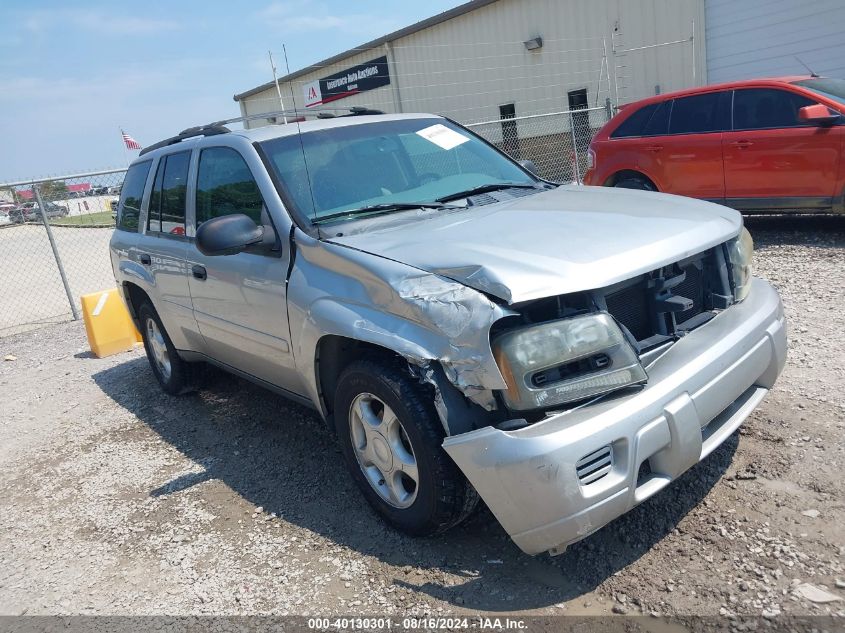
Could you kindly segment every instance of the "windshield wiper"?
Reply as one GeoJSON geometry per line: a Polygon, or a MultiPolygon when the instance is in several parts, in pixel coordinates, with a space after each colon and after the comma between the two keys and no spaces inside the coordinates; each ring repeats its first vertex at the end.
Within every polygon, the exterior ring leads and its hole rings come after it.
{"type": "Polygon", "coordinates": [[[384,203],[376,204],[330,214],[316,218],[311,222],[315,225],[334,220],[365,214],[374,215],[378,215],[395,211],[417,209],[451,209],[462,208],[452,205],[445,205],[439,201],[435,203],[421,202],[406,202],[384,203]]]}
{"type": "Polygon", "coordinates": [[[502,182],[500,183],[492,183],[479,186],[438,198],[437,199],[438,202],[446,202],[484,193],[511,188],[533,189],[538,187],[534,184],[502,182]]]}

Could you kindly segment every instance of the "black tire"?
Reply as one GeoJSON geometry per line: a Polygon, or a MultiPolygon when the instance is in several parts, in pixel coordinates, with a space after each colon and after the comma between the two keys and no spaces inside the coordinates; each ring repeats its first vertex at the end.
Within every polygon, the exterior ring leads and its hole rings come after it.
{"type": "Polygon", "coordinates": [[[642,190],[656,192],[657,188],[649,181],[643,177],[631,176],[624,177],[614,184],[614,187],[618,188],[622,188],[642,190]]]}
{"type": "Polygon", "coordinates": [[[445,433],[433,405],[432,396],[410,373],[400,362],[378,362],[370,360],[360,360],[352,363],[341,373],[335,395],[334,418],[338,436],[347,465],[353,478],[368,502],[390,525],[413,536],[425,536],[442,532],[460,523],[470,515],[478,503],[478,496],[441,446],[445,433]],[[408,507],[396,507],[384,499],[368,478],[354,448],[352,405],[362,394],[371,394],[388,406],[395,414],[405,434],[402,440],[408,440],[417,468],[417,479],[414,499],[408,507]]]}
{"type": "Polygon", "coordinates": [[[138,316],[144,345],[148,360],[155,376],[164,391],[172,395],[178,395],[191,390],[191,366],[179,356],[156,311],[149,302],[144,302],[138,310],[138,316]],[[157,351],[163,343],[169,364],[169,372],[157,358],[157,351]],[[156,331],[162,336],[160,341],[154,340],[156,331]],[[154,329],[150,324],[154,324],[154,329]]]}

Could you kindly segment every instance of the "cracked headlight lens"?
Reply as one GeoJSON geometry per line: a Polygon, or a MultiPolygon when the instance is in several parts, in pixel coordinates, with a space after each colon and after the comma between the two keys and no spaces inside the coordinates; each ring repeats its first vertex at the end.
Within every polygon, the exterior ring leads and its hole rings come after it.
{"type": "Polygon", "coordinates": [[[730,265],[731,283],[733,290],[734,302],[740,302],[746,298],[750,290],[752,272],[753,240],[747,229],[743,227],[741,233],[735,238],[726,243],[727,257],[730,265]]]}
{"type": "Polygon", "coordinates": [[[509,388],[503,393],[507,406],[513,410],[525,410],[550,407],[587,398],[646,381],[647,376],[634,349],[627,341],[615,321],[607,313],[595,313],[521,328],[504,333],[493,341],[493,353],[509,388]]]}

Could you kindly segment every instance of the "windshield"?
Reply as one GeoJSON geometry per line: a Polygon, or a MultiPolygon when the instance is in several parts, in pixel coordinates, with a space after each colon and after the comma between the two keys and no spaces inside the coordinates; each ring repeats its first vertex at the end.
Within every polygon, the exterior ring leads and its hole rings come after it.
{"type": "Polygon", "coordinates": [[[342,217],[344,212],[382,205],[381,213],[390,212],[389,205],[396,204],[399,212],[403,203],[433,204],[460,193],[488,185],[532,186],[539,182],[493,148],[461,128],[444,119],[432,118],[371,122],[332,128],[273,139],[261,144],[297,211],[314,222],[329,216],[342,217]]]}
{"type": "Polygon", "coordinates": [[[815,78],[813,79],[803,80],[794,82],[794,85],[801,86],[829,99],[833,100],[841,104],[845,105],[845,80],[828,78],[815,78]]]}

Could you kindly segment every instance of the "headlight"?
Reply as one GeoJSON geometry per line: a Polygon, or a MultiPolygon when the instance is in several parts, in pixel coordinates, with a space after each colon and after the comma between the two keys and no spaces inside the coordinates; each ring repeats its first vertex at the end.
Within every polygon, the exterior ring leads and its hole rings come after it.
{"type": "Polygon", "coordinates": [[[647,376],[634,349],[625,339],[617,324],[607,313],[595,313],[526,327],[504,333],[493,341],[493,351],[500,369],[508,385],[504,398],[508,407],[514,410],[545,408],[598,395],[647,380],[647,376]]]}
{"type": "Polygon", "coordinates": [[[747,229],[743,228],[739,236],[726,243],[727,255],[730,266],[731,280],[731,285],[733,289],[734,301],[739,302],[746,298],[750,290],[752,270],[753,240],[747,229]]]}

